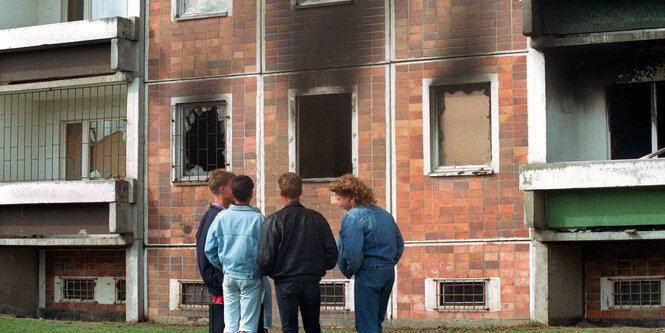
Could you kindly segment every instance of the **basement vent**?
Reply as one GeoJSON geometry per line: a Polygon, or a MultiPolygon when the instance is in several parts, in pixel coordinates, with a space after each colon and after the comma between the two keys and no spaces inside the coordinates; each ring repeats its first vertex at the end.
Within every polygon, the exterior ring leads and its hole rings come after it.
{"type": "Polygon", "coordinates": [[[213,300],[203,282],[190,282],[181,281],[181,285],[180,304],[183,307],[203,307],[211,304],[213,300]]]}
{"type": "Polygon", "coordinates": [[[96,279],[92,278],[69,278],[63,280],[62,286],[62,290],[63,300],[72,301],[92,302],[95,298],[95,293],[96,279]]]}
{"type": "Polygon", "coordinates": [[[343,310],[352,311],[353,295],[353,284],[351,280],[322,280],[320,282],[321,308],[331,310],[343,310]]]}

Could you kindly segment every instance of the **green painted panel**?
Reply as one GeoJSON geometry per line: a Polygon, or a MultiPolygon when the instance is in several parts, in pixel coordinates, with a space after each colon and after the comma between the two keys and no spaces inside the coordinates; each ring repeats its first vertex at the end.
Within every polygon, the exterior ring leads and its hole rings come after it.
{"type": "Polygon", "coordinates": [[[558,35],[627,30],[665,27],[665,1],[661,0],[541,0],[539,4],[542,22],[542,30],[544,35],[558,35]]]}
{"type": "Polygon", "coordinates": [[[643,187],[639,188],[599,189],[564,190],[547,191],[547,227],[573,228],[577,227],[628,226],[665,225],[665,187],[643,187]]]}

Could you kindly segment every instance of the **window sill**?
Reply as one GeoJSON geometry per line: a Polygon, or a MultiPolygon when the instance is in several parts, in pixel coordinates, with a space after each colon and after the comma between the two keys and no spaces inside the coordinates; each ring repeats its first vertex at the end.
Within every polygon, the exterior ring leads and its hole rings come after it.
{"type": "Polygon", "coordinates": [[[203,14],[194,14],[182,15],[173,17],[173,21],[185,21],[189,20],[202,19],[216,17],[225,17],[229,16],[227,11],[222,11],[224,12],[207,13],[203,14]]]}
{"type": "Polygon", "coordinates": [[[324,1],[313,3],[306,3],[308,2],[302,3],[296,3],[294,6],[295,9],[302,9],[316,7],[326,6],[339,5],[346,4],[350,4],[354,1],[352,0],[327,0],[329,1],[324,1]]]}
{"type": "Polygon", "coordinates": [[[471,166],[467,167],[440,167],[433,171],[427,173],[428,176],[433,177],[438,177],[461,176],[477,176],[495,174],[494,169],[488,166],[471,166]]]}

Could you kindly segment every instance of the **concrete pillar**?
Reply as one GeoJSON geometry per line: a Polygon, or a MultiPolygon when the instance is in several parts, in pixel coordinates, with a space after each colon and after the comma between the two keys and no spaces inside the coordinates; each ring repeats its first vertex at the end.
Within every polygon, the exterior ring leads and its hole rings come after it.
{"type": "Polygon", "coordinates": [[[144,293],[145,293],[143,281],[144,281],[144,272],[143,243],[141,239],[133,243],[132,246],[126,249],[126,321],[131,322],[135,322],[143,320],[144,316],[144,293]]]}
{"type": "Polygon", "coordinates": [[[39,255],[38,250],[34,248],[18,247],[0,247],[0,266],[3,272],[0,275],[0,313],[12,314],[20,316],[36,316],[36,312],[39,300],[39,255]]]}

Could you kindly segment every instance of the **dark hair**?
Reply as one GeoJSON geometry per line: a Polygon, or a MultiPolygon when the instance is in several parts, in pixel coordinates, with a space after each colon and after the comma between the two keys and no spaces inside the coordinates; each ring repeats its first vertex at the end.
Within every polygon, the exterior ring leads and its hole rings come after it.
{"type": "Polygon", "coordinates": [[[280,189],[285,197],[289,199],[297,199],[301,196],[302,192],[302,178],[297,174],[292,172],[288,172],[279,176],[278,180],[278,184],[280,189]]]}
{"type": "Polygon", "coordinates": [[[219,194],[219,188],[222,186],[227,186],[230,182],[235,176],[233,173],[226,171],[222,169],[216,169],[209,172],[208,182],[211,192],[215,195],[219,194]]]}
{"type": "Polygon", "coordinates": [[[231,187],[232,192],[235,198],[239,202],[244,202],[249,199],[254,188],[254,184],[251,178],[245,175],[239,175],[232,180],[231,187]]]}

